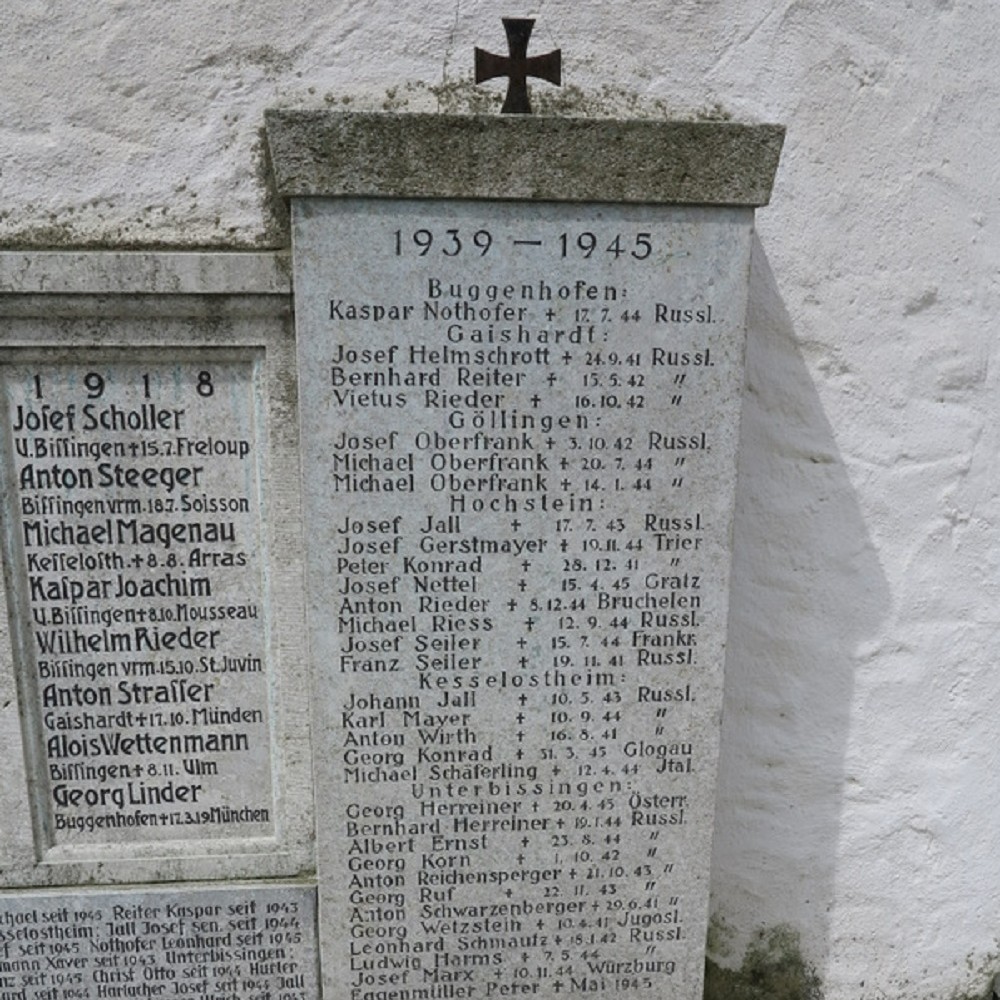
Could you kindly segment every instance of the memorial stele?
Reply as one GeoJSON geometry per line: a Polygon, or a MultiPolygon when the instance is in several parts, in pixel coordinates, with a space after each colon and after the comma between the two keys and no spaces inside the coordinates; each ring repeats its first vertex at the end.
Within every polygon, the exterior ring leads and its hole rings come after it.
{"type": "Polygon", "coordinates": [[[313,677],[320,941],[326,995],[358,999],[701,996],[708,888],[753,208],[768,198],[783,133],[778,127],[704,123],[274,112],[266,122],[278,189],[290,199],[300,398],[308,621],[313,677]]]}
{"type": "Polygon", "coordinates": [[[277,192],[290,202],[292,280],[269,254],[0,254],[0,376],[4,617],[0,639],[0,1000],[115,1000],[134,997],[287,1000],[475,1000],[575,996],[696,999],[702,984],[753,208],[767,204],[784,132],[776,126],[725,123],[272,111],[265,126],[277,192]]]}

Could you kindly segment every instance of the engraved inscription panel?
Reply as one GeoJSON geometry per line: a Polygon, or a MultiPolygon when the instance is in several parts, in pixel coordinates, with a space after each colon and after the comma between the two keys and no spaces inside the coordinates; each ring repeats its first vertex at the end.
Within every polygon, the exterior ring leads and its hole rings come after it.
{"type": "Polygon", "coordinates": [[[329,995],[358,1000],[403,1000],[417,984],[434,996],[695,996],[700,994],[727,604],[729,556],[751,222],[750,211],[598,206],[310,200],[293,205],[312,650],[315,672],[321,891],[329,995]]]}
{"type": "Polygon", "coordinates": [[[98,352],[56,363],[34,355],[0,366],[5,417],[4,458],[8,500],[5,528],[26,747],[34,789],[36,839],[40,847],[228,837],[271,836],[274,828],[267,639],[263,558],[259,359],[251,352],[187,352],[183,362],[162,352],[132,353],[128,359],[98,352]]]}
{"type": "Polygon", "coordinates": [[[137,997],[147,998],[210,997],[214,1000],[246,1000],[249,996],[274,1000],[311,1000],[318,996],[315,933],[315,890],[296,886],[269,885],[229,887],[7,894],[0,897],[0,994],[19,1000],[112,1000],[137,997]]]}

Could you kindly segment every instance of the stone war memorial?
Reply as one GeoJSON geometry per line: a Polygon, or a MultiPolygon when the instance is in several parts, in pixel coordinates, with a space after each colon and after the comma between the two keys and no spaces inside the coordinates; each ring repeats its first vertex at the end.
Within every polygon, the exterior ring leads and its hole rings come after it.
{"type": "Polygon", "coordinates": [[[177,1000],[473,1000],[578,997],[696,1000],[703,984],[753,210],[768,203],[784,131],[776,125],[530,116],[524,76],[560,81],[559,53],[526,57],[530,22],[509,22],[510,56],[477,52],[478,77],[511,76],[504,116],[269,110],[263,123],[274,187],[289,209],[290,272],[269,254],[66,252],[3,259],[0,277],[3,608],[0,825],[0,1000],[177,1000]]]}

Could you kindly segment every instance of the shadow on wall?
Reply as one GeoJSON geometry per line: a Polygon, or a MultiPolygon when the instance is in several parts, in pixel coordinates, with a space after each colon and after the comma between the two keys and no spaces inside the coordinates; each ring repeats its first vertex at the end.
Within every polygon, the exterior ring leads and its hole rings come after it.
{"type": "Polygon", "coordinates": [[[802,1000],[820,995],[815,970],[826,965],[830,939],[829,910],[833,896],[844,778],[844,763],[853,696],[855,652],[888,611],[890,594],[850,483],[763,249],[755,236],[752,253],[747,358],[747,385],[741,431],[723,727],[713,856],[709,987],[724,973],[726,997],[802,1000]]]}

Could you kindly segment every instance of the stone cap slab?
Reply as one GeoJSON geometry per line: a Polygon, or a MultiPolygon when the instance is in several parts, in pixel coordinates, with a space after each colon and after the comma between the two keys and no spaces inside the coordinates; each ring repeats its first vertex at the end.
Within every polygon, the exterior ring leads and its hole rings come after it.
{"type": "Polygon", "coordinates": [[[250,252],[42,251],[0,251],[0,294],[157,294],[290,295],[290,263],[286,255],[274,252],[250,252]]]}
{"type": "Polygon", "coordinates": [[[760,206],[769,201],[785,130],[780,125],[719,122],[593,119],[528,116],[476,116],[269,110],[265,116],[267,140],[278,193],[284,197],[332,197],[419,198],[760,206]]]}

